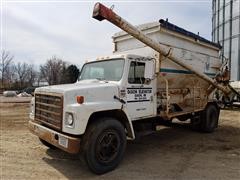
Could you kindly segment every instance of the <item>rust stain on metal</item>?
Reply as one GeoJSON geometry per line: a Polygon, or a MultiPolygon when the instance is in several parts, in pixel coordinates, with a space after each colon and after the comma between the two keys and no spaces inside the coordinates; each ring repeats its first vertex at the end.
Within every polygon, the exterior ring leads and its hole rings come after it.
{"type": "Polygon", "coordinates": [[[92,17],[100,21],[105,20],[103,19],[108,19],[110,22],[115,23],[116,23],[116,17],[117,17],[115,13],[113,11],[102,4],[100,3],[96,3],[94,7],[93,14],[93,16],[92,17]]]}
{"type": "Polygon", "coordinates": [[[40,138],[67,152],[74,154],[78,153],[80,150],[80,138],[76,138],[62,134],[58,132],[51,129],[49,129],[36,123],[32,121],[29,121],[28,127],[29,125],[29,130],[34,134],[38,136],[40,138]],[[68,140],[67,147],[64,147],[60,145],[58,140],[60,135],[68,140]]]}

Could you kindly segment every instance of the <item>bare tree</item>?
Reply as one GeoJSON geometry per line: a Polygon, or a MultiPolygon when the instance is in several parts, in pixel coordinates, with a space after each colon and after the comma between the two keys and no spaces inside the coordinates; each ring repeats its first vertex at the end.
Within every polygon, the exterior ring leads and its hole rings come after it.
{"type": "Polygon", "coordinates": [[[14,57],[15,56],[13,56],[7,51],[4,50],[0,52],[1,61],[0,63],[0,67],[1,79],[2,87],[4,87],[4,81],[6,80],[10,80],[6,78],[10,78],[8,77],[11,76],[12,73],[11,68],[12,61],[14,57]]]}
{"type": "Polygon", "coordinates": [[[29,65],[28,68],[28,72],[27,81],[29,85],[33,86],[33,84],[35,80],[35,79],[37,76],[37,71],[35,70],[33,65],[29,65]]]}
{"type": "Polygon", "coordinates": [[[61,83],[63,69],[67,68],[66,67],[66,62],[65,62],[61,59],[58,58],[54,56],[52,58],[48,59],[46,63],[40,67],[41,76],[47,81],[49,85],[53,85],[61,83]]]}
{"type": "Polygon", "coordinates": [[[9,88],[12,88],[14,84],[14,83],[16,80],[15,67],[13,63],[11,63],[5,70],[4,77],[4,81],[3,85],[4,83],[4,87],[5,89],[9,88]]]}
{"type": "Polygon", "coordinates": [[[15,69],[16,73],[20,88],[22,88],[27,80],[28,77],[29,65],[25,63],[21,63],[19,62],[15,67],[15,69]]]}
{"type": "Polygon", "coordinates": [[[36,70],[35,70],[33,65],[30,65],[26,63],[17,63],[19,64],[15,65],[15,72],[17,79],[16,81],[18,81],[20,89],[21,88],[22,88],[26,86],[32,86],[34,82],[37,75],[37,74],[36,70]]]}

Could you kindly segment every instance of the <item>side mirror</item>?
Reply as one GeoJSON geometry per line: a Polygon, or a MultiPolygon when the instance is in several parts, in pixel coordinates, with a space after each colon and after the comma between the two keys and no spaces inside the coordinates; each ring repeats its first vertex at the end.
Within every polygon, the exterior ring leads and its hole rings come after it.
{"type": "Polygon", "coordinates": [[[155,70],[154,61],[147,61],[145,65],[145,69],[144,76],[145,80],[152,80],[155,73],[155,70]]]}

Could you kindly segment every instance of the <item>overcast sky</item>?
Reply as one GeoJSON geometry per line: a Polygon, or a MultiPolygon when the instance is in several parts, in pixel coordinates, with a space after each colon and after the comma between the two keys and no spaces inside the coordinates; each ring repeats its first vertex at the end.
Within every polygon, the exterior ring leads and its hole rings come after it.
{"type": "MultiPolygon", "coordinates": [[[[34,2],[21,2],[8,0],[2,2],[2,24],[1,22],[2,35],[1,39],[3,49],[10,51],[14,56],[16,62],[22,62],[33,63],[37,65],[42,64],[49,58],[54,55],[64,60],[79,66],[88,59],[91,59],[97,56],[111,54],[113,47],[111,36],[121,30],[106,21],[100,22],[92,18],[92,13],[94,2],[79,2],[75,1],[67,2],[54,2],[48,1],[40,2],[39,0],[34,2]]],[[[198,1],[184,0],[174,0],[176,1],[144,2],[118,2],[110,1],[103,3],[108,6],[114,5],[114,11],[134,25],[136,25],[168,18],[170,22],[182,27],[195,33],[199,32],[201,36],[211,40],[211,1],[202,0],[198,1]]]]}

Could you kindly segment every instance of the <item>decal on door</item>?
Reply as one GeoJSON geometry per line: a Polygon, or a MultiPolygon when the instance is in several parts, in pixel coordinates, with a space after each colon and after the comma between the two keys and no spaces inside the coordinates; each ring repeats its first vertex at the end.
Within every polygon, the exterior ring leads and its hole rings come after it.
{"type": "Polygon", "coordinates": [[[135,102],[141,102],[150,101],[150,100],[152,93],[152,88],[127,88],[127,101],[128,103],[135,102]]]}

